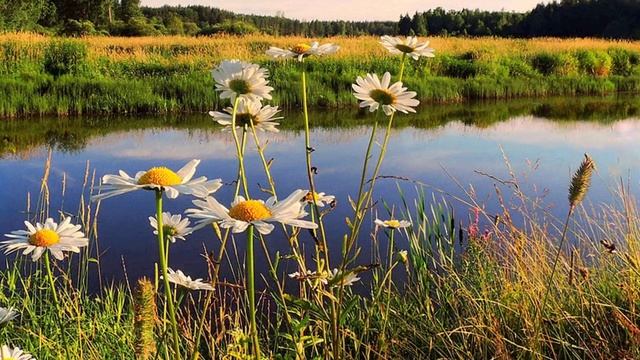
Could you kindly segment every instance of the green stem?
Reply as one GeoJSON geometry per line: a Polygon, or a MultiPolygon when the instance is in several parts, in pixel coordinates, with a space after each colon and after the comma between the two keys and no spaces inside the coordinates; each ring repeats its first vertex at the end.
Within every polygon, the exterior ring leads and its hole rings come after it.
{"type": "Polygon", "coordinates": [[[61,335],[63,340],[63,344],[65,349],[65,358],[68,360],[70,359],[69,352],[69,348],[67,340],[66,335],[60,314],[61,314],[60,307],[60,303],[58,298],[57,291],[55,285],[55,281],[52,270],[51,265],[49,252],[46,249],[44,258],[47,276],[51,289],[56,310],[55,314],[56,314],[57,321],[61,335]]]}
{"type": "Polygon", "coordinates": [[[574,209],[572,205],[568,211],[567,215],[563,229],[561,238],[558,250],[555,257],[552,267],[552,271],[546,284],[546,288],[540,308],[538,318],[540,318],[537,322],[535,334],[535,338],[537,339],[541,326],[542,319],[544,311],[553,280],[557,267],[566,237],[567,232],[570,219],[574,209]]]}
{"type": "Polygon", "coordinates": [[[254,225],[249,225],[247,237],[246,262],[247,280],[247,288],[249,304],[250,320],[250,331],[252,340],[253,354],[255,359],[260,359],[260,351],[259,338],[257,330],[256,313],[255,290],[255,279],[254,246],[254,225]]]}
{"type": "Polygon", "coordinates": [[[163,234],[162,211],[162,202],[163,190],[156,190],[156,204],[157,216],[158,234],[159,260],[164,282],[165,302],[167,305],[169,312],[170,319],[172,327],[174,356],[178,360],[181,358],[180,349],[180,343],[176,318],[174,304],[172,298],[172,294],[168,277],[168,267],[166,262],[165,241],[163,234]]]}
{"type": "MultiPolygon", "coordinates": [[[[323,249],[321,249],[324,256],[324,267],[330,272],[330,261],[327,249],[327,241],[322,220],[318,206],[315,200],[315,194],[316,194],[311,161],[311,154],[312,150],[310,138],[310,129],[308,109],[307,89],[306,78],[306,71],[304,62],[302,62],[302,86],[303,108],[305,132],[305,154],[308,180],[309,184],[309,190],[312,196],[311,206],[313,211],[317,216],[317,222],[320,232],[320,236],[323,249]]],[[[331,318],[332,326],[332,341],[334,349],[334,358],[340,358],[340,348],[338,345],[340,340],[339,333],[338,311],[335,303],[333,300],[331,303],[332,314],[331,318]]],[[[317,268],[318,274],[326,270],[320,268],[320,263],[318,263],[317,268]]],[[[317,232],[313,229],[313,233],[317,238],[317,232]]],[[[315,222],[315,219],[311,219],[315,222]]]]}
{"type": "Polygon", "coordinates": [[[400,70],[399,75],[399,81],[402,81],[404,73],[405,64],[406,60],[406,53],[403,53],[402,58],[400,70]]]}
{"type": "Polygon", "coordinates": [[[258,137],[253,121],[251,121],[250,124],[254,141],[259,155],[269,183],[271,191],[272,196],[273,196],[277,199],[276,189],[275,188],[275,183],[271,175],[269,167],[264,154],[264,149],[261,144],[258,137]]]}
{"type": "MultiPolygon", "coordinates": [[[[246,175],[244,165],[244,151],[238,138],[236,127],[237,110],[240,98],[236,97],[234,101],[233,109],[232,114],[232,121],[231,128],[236,148],[239,163],[240,173],[240,179],[242,182],[243,189],[245,193],[246,198],[249,199],[250,198],[246,179],[246,175]]],[[[244,134],[243,132],[243,138],[244,140],[244,134]]],[[[246,134],[246,129],[244,131],[246,134]]]]}

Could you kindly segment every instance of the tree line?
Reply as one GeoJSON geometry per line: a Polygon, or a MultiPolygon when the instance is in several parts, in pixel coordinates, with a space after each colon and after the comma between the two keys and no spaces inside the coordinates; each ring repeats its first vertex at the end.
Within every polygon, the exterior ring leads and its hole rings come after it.
{"type": "Polygon", "coordinates": [[[538,5],[530,11],[526,12],[433,9],[420,13],[402,15],[398,21],[303,21],[286,18],[283,12],[274,16],[244,15],[205,6],[165,6],[157,8],[142,7],[139,0],[0,0],[0,30],[8,31],[25,30],[74,36],[101,34],[132,36],[147,35],[207,35],[217,33],[244,34],[258,32],[276,35],[302,35],[314,37],[341,35],[418,35],[529,37],[547,36],[568,37],[595,37],[640,39],[640,0],[565,0],[538,5]]]}

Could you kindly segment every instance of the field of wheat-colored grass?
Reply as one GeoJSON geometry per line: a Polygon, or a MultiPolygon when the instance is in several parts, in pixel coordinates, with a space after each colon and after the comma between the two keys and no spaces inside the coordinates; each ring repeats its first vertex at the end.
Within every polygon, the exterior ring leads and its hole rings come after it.
{"type": "MultiPolygon", "coordinates": [[[[106,57],[113,60],[135,59],[140,60],[156,57],[164,52],[170,52],[174,54],[173,61],[190,62],[197,60],[218,61],[222,59],[235,58],[247,60],[262,60],[267,58],[263,51],[270,46],[287,47],[302,42],[316,41],[336,43],[341,46],[341,50],[334,57],[339,58],[360,58],[367,59],[385,56],[387,52],[378,44],[379,38],[374,36],[346,37],[334,37],[317,39],[294,36],[280,37],[265,35],[233,36],[222,35],[209,37],[162,36],[158,37],[111,37],[93,36],[77,39],[87,45],[90,57],[106,57]]],[[[510,39],[490,37],[471,38],[451,37],[426,37],[439,54],[459,54],[471,51],[480,51],[497,56],[518,54],[525,55],[543,52],[556,52],[573,51],[578,49],[597,50],[605,50],[613,47],[636,51],[640,51],[640,41],[609,40],[588,38],[578,38],[562,39],[556,38],[510,39]]],[[[58,38],[30,33],[8,33],[0,35],[0,43],[12,42],[27,50],[29,54],[36,56],[42,53],[45,44],[58,38]]]]}

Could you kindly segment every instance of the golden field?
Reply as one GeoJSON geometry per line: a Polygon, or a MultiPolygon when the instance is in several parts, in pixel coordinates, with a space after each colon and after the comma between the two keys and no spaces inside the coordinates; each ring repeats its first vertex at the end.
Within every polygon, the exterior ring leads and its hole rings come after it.
{"type": "MultiPolygon", "coordinates": [[[[223,36],[205,37],[167,36],[157,37],[104,37],[94,36],[77,39],[87,45],[90,58],[105,57],[114,60],[136,59],[141,60],[156,58],[164,52],[170,52],[175,56],[171,59],[186,63],[196,60],[215,61],[232,58],[259,60],[265,59],[264,50],[270,46],[287,47],[302,42],[317,41],[336,43],[342,47],[336,58],[369,58],[387,56],[385,49],[378,45],[379,38],[373,36],[351,37],[333,37],[321,39],[313,39],[301,37],[278,37],[266,35],[234,36],[223,36]]],[[[571,51],[579,49],[604,50],[614,47],[630,50],[640,51],[640,41],[605,40],[588,38],[572,39],[547,38],[525,39],[510,39],[490,37],[474,38],[450,37],[434,37],[429,39],[432,47],[440,54],[458,54],[470,51],[481,51],[496,56],[517,54],[524,55],[542,52],[554,52],[571,51]]],[[[25,50],[27,54],[36,57],[40,56],[45,44],[57,38],[30,33],[7,33],[0,35],[0,43],[15,43],[25,50]]]]}

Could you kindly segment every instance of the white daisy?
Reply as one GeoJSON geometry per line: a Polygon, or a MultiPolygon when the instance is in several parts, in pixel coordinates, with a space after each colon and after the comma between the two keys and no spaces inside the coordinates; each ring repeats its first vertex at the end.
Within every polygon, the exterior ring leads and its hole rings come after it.
{"type": "Polygon", "coordinates": [[[319,274],[315,271],[306,270],[306,274],[304,275],[298,272],[296,272],[288,274],[289,278],[295,279],[299,281],[310,280],[316,280],[325,285],[328,284],[328,277],[326,273],[322,274],[319,274]]]}
{"type": "Polygon", "coordinates": [[[396,229],[405,228],[411,226],[411,222],[404,220],[394,220],[396,219],[385,220],[375,219],[374,223],[378,226],[379,226],[392,229],[396,229]]]}
{"type": "MultiPolygon", "coordinates": [[[[189,228],[190,222],[188,218],[183,219],[181,215],[173,215],[167,212],[163,212],[162,215],[163,231],[163,235],[169,239],[173,243],[175,243],[176,239],[185,240],[185,236],[191,233],[193,229],[190,226],[189,228]]],[[[151,226],[155,229],[154,234],[158,235],[158,225],[156,217],[149,217],[149,221],[151,226]]]]}
{"type": "Polygon", "coordinates": [[[51,218],[46,219],[45,224],[37,223],[34,225],[27,221],[23,222],[26,226],[27,230],[18,230],[4,235],[11,240],[1,242],[0,248],[4,249],[6,254],[20,250],[23,250],[22,254],[25,255],[31,254],[32,260],[37,261],[41,256],[45,250],[49,250],[54,257],[59,260],[63,260],[65,251],[80,253],[80,248],[88,245],[88,240],[80,229],[81,225],[72,225],[70,222],[72,218],[68,217],[58,224],[51,218]]]}
{"type": "Polygon", "coordinates": [[[222,228],[231,228],[233,233],[244,232],[251,223],[263,235],[269,234],[274,229],[274,225],[268,222],[278,222],[288,225],[302,228],[313,229],[318,228],[316,223],[299,219],[307,215],[303,208],[302,200],[308,191],[302,190],[296,190],[292,194],[282,201],[276,201],[276,197],[271,197],[265,202],[261,200],[247,200],[241,196],[236,197],[229,210],[211,196],[201,200],[193,200],[194,205],[198,206],[198,209],[187,209],[189,216],[198,220],[196,228],[200,228],[217,221],[222,228]]]}
{"type": "Polygon", "coordinates": [[[274,89],[267,85],[268,70],[262,68],[258,65],[244,62],[237,60],[225,60],[215,69],[211,72],[216,83],[216,91],[220,91],[220,98],[225,99],[227,98],[234,102],[236,97],[245,98],[249,100],[258,101],[265,99],[269,100],[272,98],[269,93],[274,89]]]}
{"type": "Polygon", "coordinates": [[[170,268],[167,268],[167,277],[168,281],[177,285],[193,290],[205,290],[209,291],[213,289],[212,285],[208,283],[202,281],[202,279],[200,278],[194,280],[189,276],[186,275],[180,270],[175,271],[170,268]]]}
{"type": "Polygon", "coordinates": [[[361,100],[360,105],[361,108],[368,107],[371,112],[376,111],[381,104],[386,115],[391,115],[395,110],[405,113],[411,112],[415,113],[414,107],[419,105],[419,101],[413,98],[418,94],[416,92],[410,91],[399,81],[390,86],[391,76],[387,71],[383,76],[381,82],[376,74],[367,74],[365,78],[358,76],[356,80],[356,84],[352,84],[353,90],[355,91],[354,95],[357,99],[361,100]]]}
{"type": "Polygon", "coordinates": [[[296,58],[301,62],[305,57],[313,55],[317,56],[321,56],[333,54],[339,50],[339,46],[334,44],[329,43],[321,45],[317,42],[310,43],[312,44],[301,43],[287,49],[284,49],[276,47],[270,47],[265,54],[275,58],[296,58]]]}
{"type": "Polygon", "coordinates": [[[0,360],[30,360],[35,359],[29,354],[24,352],[18,347],[11,348],[5,345],[3,345],[0,352],[1,354],[0,360]]]}
{"type": "Polygon", "coordinates": [[[102,185],[100,188],[100,193],[92,197],[93,202],[137,190],[164,190],[169,198],[176,198],[180,193],[185,194],[192,194],[199,197],[204,197],[218,190],[222,185],[221,179],[217,179],[209,181],[204,176],[193,179],[197,166],[201,160],[192,160],[179,170],[175,172],[165,167],[153,167],[146,171],[140,171],[134,177],[130,177],[126,172],[120,170],[118,175],[105,175],[102,179],[102,185]]]}
{"type": "Polygon", "coordinates": [[[416,60],[420,57],[434,57],[435,50],[429,47],[429,41],[427,41],[420,43],[417,37],[411,36],[402,39],[398,37],[382,36],[380,42],[391,54],[406,54],[416,60]]]}
{"type": "Polygon", "coordinates": [[[18,316],[18,312],[13,309],[14,308],[6,308],[0,307],[0,324],[2,324],[10,321],[14,319],[18,316]]]}
{"type": "Polygon", "coordinates": [[[308,192],[302,200],[310,204],[314,203],[319,207],[323,207],[326,205],[331,204],[334,200],[335,202],[335,196],[331,195],[327,195],[323,192],[317,193],[308,192]]]}
{"type": "Polygon", "coordinates": [[[350,286],[360,280],[360,276],[359,278],[356,273],[352,272],[348,272],[345,274],[340,273],[339,270],[334,268],[329,278],[333,281],[337,279],[338,284],[333,284],[333,286],[338,286],[342,283],[342,286],[350,286]]]}
{"type": "MultiPolygon", "coordinates": [[[[239,129],[245,126],[251,127],[251,122],[257,130],[272,132],[276,132],[280,131],[275,127],[280,124],[275,121],[283,118],[274,116],[280,111],[277,106],[272,106],[268,105],[262,106],[259,101],[251,101],[241,97],[236,112],[236,125],[239,129]]],[[[226,112],[210,111],[209,114],[217,122],[221,125],[225,126],[225,131],[231,128],[232,121],[233,107],[228,107],[223,110],[226,112]]]]}

